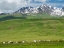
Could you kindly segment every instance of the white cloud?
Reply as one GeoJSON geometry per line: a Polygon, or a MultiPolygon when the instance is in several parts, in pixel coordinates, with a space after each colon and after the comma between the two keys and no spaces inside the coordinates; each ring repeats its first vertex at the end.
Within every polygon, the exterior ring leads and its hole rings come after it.
{"type": "MultiPolygon", "coordinates": [[[[0,11],[5,12],[12,12],[17,10],[22,7],[26,6],[30,6],[31,5],[30,2],[32,0],[0,0],[0,11]]],[[[46,2],[46,0],[36,0],[34,1],[46,2]]],[[[34,4],[34,6],[35,6],[35,5],[34,4]]],[[[37,5],[36,4],[36,6],[37,6],[37,5]]]]}
{"type": "Polygon", "coordinates": [[[0,0],[0,11],[5,12],[12,12],[22,7],[27,5],[29,3],[25,0],[0,0]]]}
{"type": "MultiPolygon", "coordinates": [[[[0,12],[12,12],[17,10],[21,8],[22,7],[26,6],[30,6],[31,5],[35,7],[41,5],[39,4],[31,4],[30,1],[32,0],[0,0],[0,12]]],[[[52,3],[54,4],[50,3],[46,3],[48,4],[47,5],[55,6],[54,5],[56,6],[61,5],[59,6],[63,5],[64,7],[64,4],[58,4],[52,3]]],[[[45,1],[49,1],[47,0],[36,0],[34,1],[39,1],[45,3],[47,2],[45,1]]],[[[62,0],[58,0],[60,1],[62,0]]]]}

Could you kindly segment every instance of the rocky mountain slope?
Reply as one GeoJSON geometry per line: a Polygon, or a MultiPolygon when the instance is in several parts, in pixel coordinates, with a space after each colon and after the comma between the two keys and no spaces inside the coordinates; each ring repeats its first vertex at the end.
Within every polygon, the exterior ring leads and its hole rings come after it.
{"type": "Polygon", "coordinates": [[[13,12],[16,13],[20,13],[25,14],[34,13],[38,13],[45,12],[53,16],[58,15],[59,16],[63,16],[64,14],[64,7],[62,8],[60,8],[49,6],[45,4],[44,4],[40,6],[35,8],[30,6],[28,7],[23,7],[18,10],[19,11],[13,12]]]}

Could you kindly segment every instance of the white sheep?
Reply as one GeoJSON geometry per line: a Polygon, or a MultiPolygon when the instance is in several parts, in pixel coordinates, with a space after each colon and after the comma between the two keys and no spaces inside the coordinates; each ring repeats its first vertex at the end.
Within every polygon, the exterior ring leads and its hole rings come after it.
{"type": "Polygon", "coordinates": [[[3,42],[4,45],[6,42],[3,42]]]}
{"type": "Polygon", "coordinates": [[[49,41],[50,43],[50,40],[46,40],[49,41]]]}
{"type": "Polygon", "coordinates": [[[22,41],[22,43],[25,43],[25,41],[22,41]]]}
{"type": "Polygon", "coordinates": [[[12,43],[12,41],[7,42],[10,43],[12,43]]]}
{"type": "Polygon", "coordinates": [[[35,39],[34,42],[37,42],[35,39]]]}

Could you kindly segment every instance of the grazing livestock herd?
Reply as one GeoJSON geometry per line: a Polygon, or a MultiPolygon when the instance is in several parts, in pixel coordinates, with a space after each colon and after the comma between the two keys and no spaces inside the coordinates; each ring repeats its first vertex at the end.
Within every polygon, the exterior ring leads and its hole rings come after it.
{"type": "MultiPolygon", "coordinates": [[[[4,44],[8,44],[17,43],[15,44],[20,43],[24,43],[28,42],[24,40],[22,41],[17,41],[15,42],[11,41],[5,42],[1,42],[4,44]]],[[[33,40],[33,43],[42,42],[52,42],[50,41],[52,40],[33,40]]],[[[56,41],[52,41],[53,42],[64,42],[64,40],[54,40],[56,41]]]]}

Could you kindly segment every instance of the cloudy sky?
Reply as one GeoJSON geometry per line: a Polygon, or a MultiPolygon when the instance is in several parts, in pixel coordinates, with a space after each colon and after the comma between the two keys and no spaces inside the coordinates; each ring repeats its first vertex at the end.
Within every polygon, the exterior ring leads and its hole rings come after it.
{"type": "Polygon", "coordinates": [[[21,8],[21,7],[30,6],[36,7],[42,4],[46,4],[51,6],[62,7],[64,6],[64,0],[0,0],[0,12],[13,12],[21,8]],[[38,3],[35,1],[38,1],[42,3],[38,3]]]}

